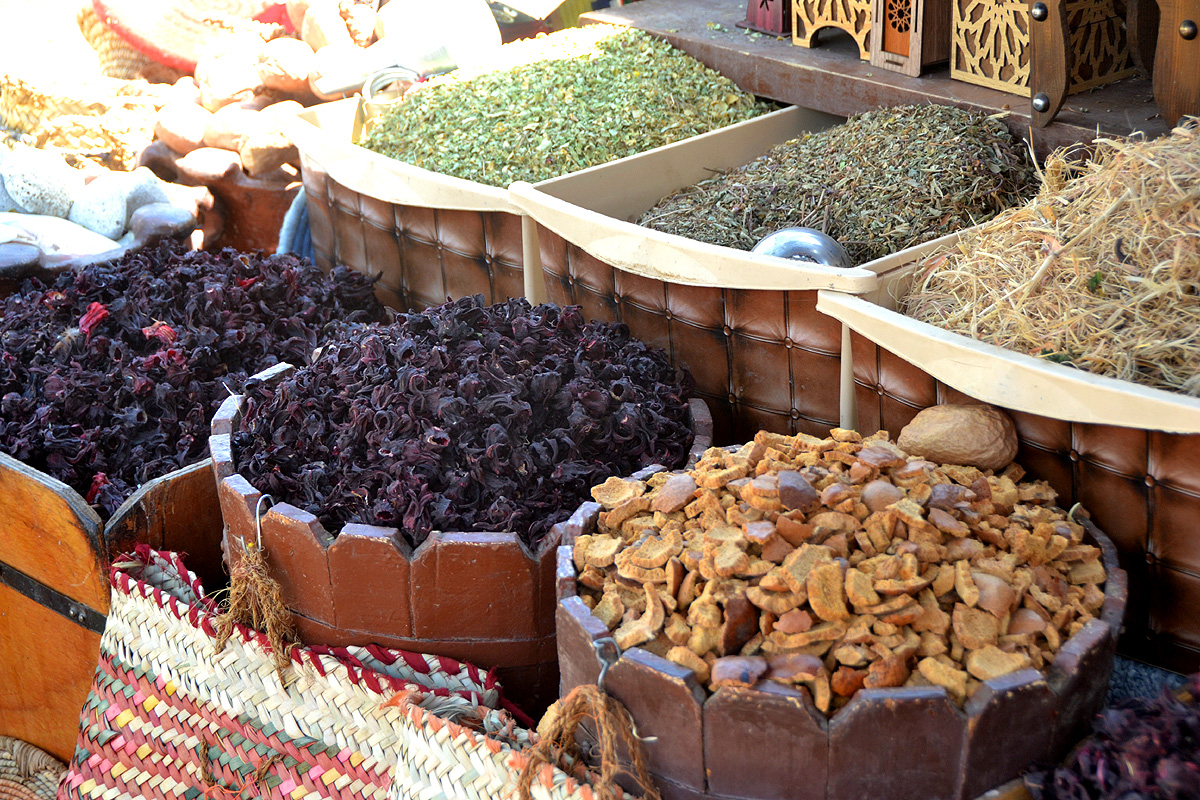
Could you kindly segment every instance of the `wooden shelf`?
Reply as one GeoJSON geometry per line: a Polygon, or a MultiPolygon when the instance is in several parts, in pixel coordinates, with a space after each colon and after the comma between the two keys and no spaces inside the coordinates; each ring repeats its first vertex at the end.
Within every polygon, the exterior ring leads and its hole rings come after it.
{"type": "Polygon", "coordinates": [[[1032,128],[1029,98],[950,79],[948,66],[942,65],[915,79],[859,60],[857,47],[848,35],[830,28],[820,32],[818,48],[795,47],[789,39],[750,33],[736,25],[745,18],[745,3],[734,0],[640,0],[629,5],[594,11],[581,16],[581,22],[604,22],[634,26],[664,38],[712,68],[732,78],[741,88],[769,99],[844,116],[884,106],[934,102],[994,113],[1008,111],[1005,121],[1015,134],[1031,141],[1040,158],[1056,148],[1091,142],[1095,137],[1124,136],[1139,132],[1151,138],[1167,133],[1169,128],[1158,112],[1149,78],[1130,78],[1068,97],[1054,121],[1044,128],[1032,128]]]}

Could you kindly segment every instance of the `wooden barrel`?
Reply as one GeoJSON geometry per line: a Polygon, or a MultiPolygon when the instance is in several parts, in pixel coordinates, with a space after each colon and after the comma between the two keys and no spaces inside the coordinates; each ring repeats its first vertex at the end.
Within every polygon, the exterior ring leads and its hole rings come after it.
{"type": "MultiPolygon", "coordinates": [[[[260,541],[271,575],[278,580],[303,642],[336,645],[374,644],[448,657],[495,669],[508,696],[531,713],[539,713],[558,695],[558,672],[555,639],[555,568],[558,537],[552,532],[531,551],[517,533],[434,532],[414,550],[399,529],[349,523],[333,537],[312,514],[284,502],[260,508],[261,493],[237,472],[229,441],[241,415],[241,396],[228,398],[214,418],[210,446],[226,530],[226,557],[240,550],[229,546],[230,540],[260,541]]],[[[711,445],[711,424],[704,403],[693,401],[694,455],[711,445]]],[[[254,377],[265,380],[277,379],[291,368],[285,364],[254,377]]]]}
{"type": "MultiPolygon", "coordinates": [[[[665,800],[778,800],[858,800],[877,797],[892,800],[926,800],[933,797],[970,800],[1017,775],[1035,759],[1057,759],[1090,730],[1091,717],[1103,707],[1126,599],[1126,581],[1111,540],[1087,521],[1085,540],[1100,547],[1107,576],[1102,612],[1065,643],[1045,673],[1029,668],[989,680],[959,709],[941,686],[861,689],[829,719],[817,710],[806,689],[780,685],[758,688],[722,687],[711,695],[698,684],[692,671],[638,647],[627,648],[606,671],[604,688],[625,706],[644,741],[651,773],[665,800]]],[[[592,643],[611,636],[608,627],[594,616],[576,592],[576,571],[571,544],[578,536],[596,532],[600,505],[587,502],[559,530],[557,629],[563,697],[575,686],[597,683],[601,670],[600,651],[592,643]]]]}
{"type": "Polygon", "coordinates": [[[221,521],[210,462],[204,461],[153,480],[139,488],[105,525],[81,496],[65,484],[0,453],[0,642],[0,687],[0,735],[17,737],[67,762],[74,752],[81,708],[85,702],[99,655],[99,644],[109,606],[109,568],[114,557],[138,543],[189,553],[208,585],[224,584],[219,549],[221,521]]]}

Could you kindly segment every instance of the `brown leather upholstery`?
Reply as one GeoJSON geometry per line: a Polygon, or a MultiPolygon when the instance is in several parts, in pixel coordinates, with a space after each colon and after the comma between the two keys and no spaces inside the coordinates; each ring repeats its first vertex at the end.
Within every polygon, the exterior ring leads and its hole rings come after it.
{"type": "MultiPolygon", "coordinates": [[[[1200,668],[1200,535],[1200,435],[1182,435],[1120,427],[1073,423],[1010,410],[1022,441],[1017,461],[1033,475],[1048,480],[1060,494],[1059,501],[1065,508],[1078,501],[1118,547],[1121,565],[1129,574],[1129,600],[1120,650],[1125,654],[1178,671],[1191,672],[1200,668]]],[[[966,397],[882,347],[856,334],[853,338],[854,364],[859,428],[867,432],[883,428],[895,435],[921,409],[934,404],[962,400],[966,397]]]]}
{"type": "Polygon", "coordinates": [[[619,270],[595,258],[539,225],[540,250],[550,302],[580,305],[588,319],[625,322],[635,336],[670,353],[674,363],[688,369],[696,380],[696,393],[709,404],[714,420],[714,442],[719,445],[747,441],[760,429],[826,435],[839,419],[840,323],[815,311],[816,291],[795,292],[702,288],[650,279],[619,270]]]}
{"type": "Polygon", "coordinates": [[[487,304],[524,295],[521,217],[505,212],[482,212],[425,208],[393,204],[355,191],[333,180],[315,161],[302,156],[302,172],[316,264],[326,269],[339,264],[380,276],[376,291],[381,301],[398,310],[421,309],[465,296],[482,294],[487,304]]]}

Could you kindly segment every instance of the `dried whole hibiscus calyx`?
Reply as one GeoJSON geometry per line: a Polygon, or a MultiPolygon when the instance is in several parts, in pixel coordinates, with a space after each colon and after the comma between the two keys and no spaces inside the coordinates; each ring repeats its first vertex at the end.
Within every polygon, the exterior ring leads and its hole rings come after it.
{"type": "Polygon", "coordinates": [[[1066,640],[1102,615],[1107,576],[1100,548],[1085,541],[1085,528],[1054,504],[1056,493],[1046,482],[1027,480],[1016,463],[997,471],[933,462],[904,452],[884,431],[868,436],[838,428],[826,438],[761,432],[740,448],[710,448],[689,472],[655,474],[643,480],[608,480],[591,491],[601,508],[594,533],[578,536],[572,545],[580,596],[623,649],[637,646],[693,670],[701,684],[714,691],[722,685],[760,686],[765,682],[807,686],[820,711],[832,714],[862,688],[940,685],[959,706],[986,681],[1028,667],[1045,669],[1066,640]]]}
{"type": "Polygon", "coordinates": [[[1063,765],[1026,774],[1024,784],[1036,800],[1124,800],[1129,797],[1150,800],[1200,800],[1200,673],[1196,673],[1177,694],[1165,688],[1155,698],[1135,698],[1117,703],[1098,714],[1093,722],[1093,734],[1082,742],[1063,765]]]}
{"type": "Polygon", "coordinates": [[[350,522],[400,528],[417,545],[432,531],[513,531],[535,546],[552,525],[566,518],[587,496],[588,488],[614,474],[627,474],[654,463],[679,468],[686,460],[692,440],[688,402],[690,378],[672,366],[666,354],[633,338],[623,324],[587,323],[578,307],[534,306],[519,298],[487,307],[475,296],[400,317],[390,326],[367,326],[343,340],[327,344],[311,364],[276,385],[247,382],[245,413],[232,441],[238,472],[259,490],[311,512],[333,534],[350,522]]]}
{"type": "Polygon", "coordinates": [[[59,275],[51,287],[32,279],[2,301],[0,320],[0,450],[74,488],[106,519],[140,484],[197,461],[208,455],[209,420],[220,404],[247,377],[282,360],[303,364],[324,338],[356,324],[382,320],[386,314],[367,277],[340,267],[329,274],[294,256],[192,251],[177,243],[166,241],[116,259],[59,275]]]}

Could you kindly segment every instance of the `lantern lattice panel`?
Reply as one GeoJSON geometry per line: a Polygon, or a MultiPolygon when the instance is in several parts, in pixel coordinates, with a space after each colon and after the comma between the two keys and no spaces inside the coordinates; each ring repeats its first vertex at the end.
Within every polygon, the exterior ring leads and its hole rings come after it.
{"type": "MultiPolygon", "coordinates": [[[[956,79],[1024,96],[1030,96],[1031,65],[1030,26],[1029,2],[1010,0],[956,0],[953,5],[951,76],[956,79]]],[[[1066,59],[1070,67],[1069,94],[1131,76],[1134,72],[1123,21],[1117,14],[1112,0],[1076,0],[1066,3],[1067,28],[1071,51],[1066,59]]]]}
{"type": "Polygon", "coordinates": [[[833,27],[846,31],[858,45],[861,60],[870,60],[869,40],[872,24],[872,0],[792,0],[793,16],[793,44],[810,48],[816,45],[817,34],[822,28],[833,27]]]}

